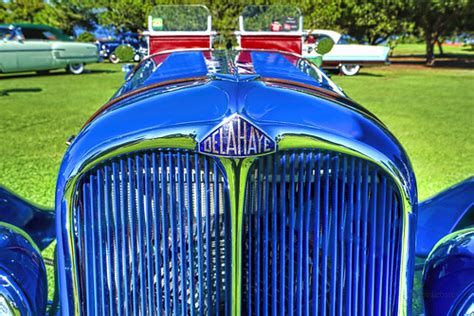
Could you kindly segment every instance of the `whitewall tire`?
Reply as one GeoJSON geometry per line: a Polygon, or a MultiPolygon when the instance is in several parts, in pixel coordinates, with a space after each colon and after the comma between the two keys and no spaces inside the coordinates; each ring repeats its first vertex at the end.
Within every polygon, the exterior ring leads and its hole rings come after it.
{"type": "Polygon", "coordinates": [[[352,76],[357,74],[360,70],[361,66],[356,64],[342,64],[340,68],[341,73],[342,73],[347,76],[352,76]]]}
{"type": "Polygon", "coordinates": [[[84,64],[82,63],[78,63],[76,64],[70,64],[66,67],[66,71],[69,73],[77,75],[80,74],[82,74],[84,70],[84,64]]]}
{"type": "Polygon", "coordinates": [[[116,64],[120,62],[120,58],[119,58],[114,54],[112,53],[109,57],[109,61],[112,63],[116,64]]]}

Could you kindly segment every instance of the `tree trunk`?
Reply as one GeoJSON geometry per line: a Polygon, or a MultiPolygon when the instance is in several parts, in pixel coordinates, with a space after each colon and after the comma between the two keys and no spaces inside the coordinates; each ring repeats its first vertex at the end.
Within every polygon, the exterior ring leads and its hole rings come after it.
{"type": "Polygon", "coordinates": [[[439,51],[440,55],[443,56],[444,54],[442,46],[443,42],[443,41],[439,39],[437,40],[437,44],[439,51]]]}
{"type": "Polygon", "coordinates": [[[428,31],[425,30],[425,34],[426,54],[426,65],[431,66],[433,66],[435,62],[434,47],[434,43],[432,34],[428,31]]]}

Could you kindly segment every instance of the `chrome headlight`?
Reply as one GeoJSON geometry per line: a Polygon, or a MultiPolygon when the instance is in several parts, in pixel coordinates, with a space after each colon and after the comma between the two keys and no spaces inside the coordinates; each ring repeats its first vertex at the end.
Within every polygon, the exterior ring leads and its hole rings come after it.
{"type": "Polygon", "coordinates": [[[44,264],[38,248],[25,232],[15,226],[0,222],[0,315],[44,315],[46,309],[47,299],[47,283],[46,272],[44,264]]]}
{"type": "Polygon", "coordinates": [[[30,309],[28,305],[27,301],[20,289],[18,285],[2,271],[0,271],[0,315],[14,316],[19,315],[27,315],[30,309]]]}

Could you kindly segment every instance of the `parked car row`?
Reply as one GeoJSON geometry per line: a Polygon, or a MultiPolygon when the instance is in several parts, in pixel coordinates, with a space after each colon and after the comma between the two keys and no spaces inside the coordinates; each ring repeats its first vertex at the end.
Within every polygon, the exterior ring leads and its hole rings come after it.
{"type": "Polygon", "coordinates": [[[48,73],[50,70],[63,69],[72,74],[83,74],[85,64],[98,62],[102,58],[106,58],[115,64],[121,61],[115,54],[115,50],[121,46],[129,47],[132,52],[132,60],[138,63],[148,52],[146,42],[135,33],[126,33],[118,36],[116,40],[108,41],[99,41],[95,44],[75,42],[73,38],[68,36],[58,29],[47,25],[24,23],[14,23],[10,24],[0,24],[0,73],[10,73],[34,71],[40,74],[48,73]]]}
{"type": "MultiPolygon", "coordinates": [[[[79,74],[84,71],[84,65],[88,63],[94,63],[101,59],[107,59],[114,64],[123,61],[118,55],[127,56],[135,62],[142,60],[148,53],[148,44],[140,34],[131,32],[119,33],[111,39],[97,41],[95,45],[91,43],[78,43],[58,29],[45,25],[16,23],[12,24],[0,24],[0,73],[35,71],[39,73],[46,73],[51,70],[65,68],[68,73],[79,74]],[[116,54],[120,50],[126,50],[127,54],[116,54]]],[[[327,30],[315,30],[307,32],[306,40],[302,48],[302,55],[324,69],[339,69],[342,74],[350,76],[358,73],[361,67],[367,65],[388,63],[389,48],[385,46],[373,46],[344,43],[342,34],[327,30]],[[322,56],[316,52],[316,47],[322,39],[330,39],[336,44],[329,53],[322,56]]]]}

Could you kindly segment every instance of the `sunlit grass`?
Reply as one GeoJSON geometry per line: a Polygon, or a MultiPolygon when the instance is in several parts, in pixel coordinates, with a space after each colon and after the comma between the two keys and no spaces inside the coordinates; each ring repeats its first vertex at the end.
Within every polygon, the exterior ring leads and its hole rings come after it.
{"type": "MultiPolygon", "coordinates": [[[[418,44],[398,44],[393,50],[393,56],[408,55],[426,55],[426,47],[424,43],[418,44]]],[[[443,51],[446,56],[456,56],[465,55],[469,56],[474,57],[474,49],[470,46],[453,46],[444,44],[443,46],[443,51]]],[[[435,54],[438,55],[439,51],[437,46],[435,46],[435,54]]]]}

